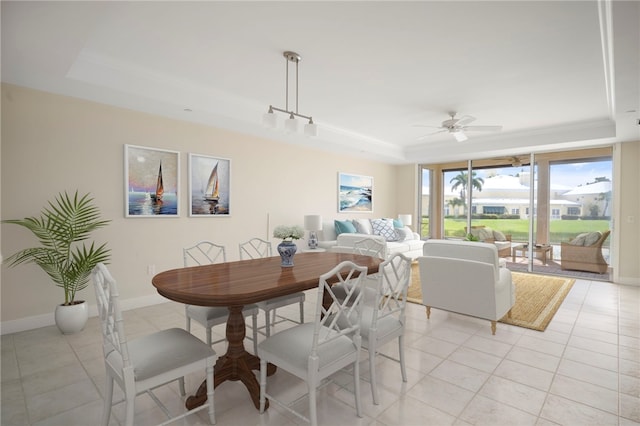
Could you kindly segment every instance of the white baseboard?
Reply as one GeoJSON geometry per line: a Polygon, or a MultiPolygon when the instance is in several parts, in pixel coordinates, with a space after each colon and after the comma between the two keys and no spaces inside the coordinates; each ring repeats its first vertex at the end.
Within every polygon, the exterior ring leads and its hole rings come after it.
{"type": "MultiPolygon", "coordinates": [[[[15,333],[34,329],[52,325],[55,325],[54,314],[52,310],[52,313],[22,318],[17,320],[5,321],[0,323],[0,335],[15,333]]],[[[169,300],[157,294],[146,296],[131,299],[121,300],[120,305],[123,311],[164,303],[169,300]]],[[[89,305],[89,317],[97,316],[97,307],[94,305],[89,305]]]]}

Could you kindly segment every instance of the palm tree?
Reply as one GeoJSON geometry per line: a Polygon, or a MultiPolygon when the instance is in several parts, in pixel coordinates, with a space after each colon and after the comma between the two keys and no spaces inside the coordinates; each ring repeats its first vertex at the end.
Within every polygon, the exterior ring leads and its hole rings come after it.
{"type": "Polygon", "coordinates": [[[458,198],[454,198],[450,200],[449,201],[448,203],[452,208],[453,213],[457,218],[458,214],[458,208],[459,206],[463,206],[464,208],[465,202],[463,199],[458,198]]]}
{"type": "Polygon", "coordinates": [[[600,193],[597,198],[596,201],[604,201],[604,205],[602,213],[603,218],[606,214],[609,204],[611,200],[612,192],[610,191],[606,191],[608,192],[600,193]]]}
{"type": "MultiPolygon", "coordinates": [[[[461,171],[458,175],[454,176],[449,182],[453,184],[451,188],[452,191],[456,191],[460,186],[460,197],[463,202],[463,206],[466,205],[466,191],[468,187],[469,180],[468,179],[468,173],[461,171]]],[[[479,177],[476,177],[476,173],[474,170],[471,175],[471,179],[472,189],[477,189],[480,193],[482,190],[482,186],[484,182],[483,178],[479,177]]]]}

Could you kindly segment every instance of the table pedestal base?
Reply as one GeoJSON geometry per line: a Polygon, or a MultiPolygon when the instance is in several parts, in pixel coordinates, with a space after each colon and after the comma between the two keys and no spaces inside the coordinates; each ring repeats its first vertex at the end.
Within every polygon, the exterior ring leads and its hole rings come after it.
{"type": "MultiPolygon", "coordinates": [[[[228,342],[227,353],[219,358],[214,368],[214,388],[226,381],[235,381],[240,380],[245,385],[256,408],[259,409],[260,386],[252,370],[260,370],[260,361],[258,357],[247,352],[244,347],[244,339],[246,330],[242,306],[229,307],[229,316],[226,328],[226,335],[228,342]]],[[[190,410],[205,403],[207,399],[205,379],[200,385],[195,395],[187,397],[186,408],[190,410]]],[[[269,364],[267,370],[267,376],[275,373],[276,369],[275,365],[269,364]]],[[[268,408],[268,399],[264,408],[268,408]]]]}

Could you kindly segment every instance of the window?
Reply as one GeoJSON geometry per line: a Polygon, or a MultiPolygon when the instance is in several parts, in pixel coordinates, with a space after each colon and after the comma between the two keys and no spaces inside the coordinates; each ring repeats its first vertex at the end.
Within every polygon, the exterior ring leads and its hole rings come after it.
{"type": "Polygon", "coordinates": [[[484,206],[483,211],[486,214],[496,214],[500,215],[505,213],[505,209],[506,210],[504,206],[484,206]]]}
{"type": "Polygon", "coordinates": [[[512,208],[511,210],[511,214],[514,215],[519,215],[520,213],[520,209],[518,208],[512,208]]]}
{"type": "Polygon", "coordinates": [[[567,210],[567,215],[574,216],[579,216],[580,214],[580,208],[578,207],[568,207],[567,210]]]}
{"type": "Polygon", "coordinates": [[[560,209],[556,208],[552,208],[551,211],[551,218],[554,219],[560,219],[560,209]]]}
{"type": "MultiPolygon", "coordinates": [[[[420,235],[422,237],[430,237],[430,223],[429,219],[431,214],[430,190],[431,180],[431,170],[427,168],[422,168],[421,173],[421,190],[419,212],[420,219],[416,226],[416,230],[420,235]]],[[[448,212],[444,213],[448,215],[448,212]]]]}

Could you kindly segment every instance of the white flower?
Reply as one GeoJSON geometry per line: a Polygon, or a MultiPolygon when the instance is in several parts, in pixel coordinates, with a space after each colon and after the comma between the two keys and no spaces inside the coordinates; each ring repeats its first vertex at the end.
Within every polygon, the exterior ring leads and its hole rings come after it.
{"type": "Polygon", "coordinates": [[[294,240],[302,238],[304,235],[304,229],[300,226],[297,225],[293,226],[288,226],[280,225],[275,228],[273,232],[273,236],[285,240],[294,240]]]}

